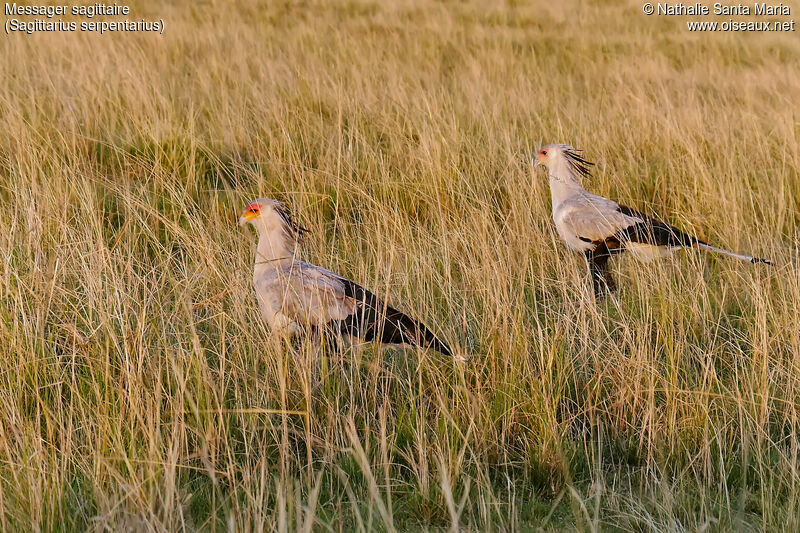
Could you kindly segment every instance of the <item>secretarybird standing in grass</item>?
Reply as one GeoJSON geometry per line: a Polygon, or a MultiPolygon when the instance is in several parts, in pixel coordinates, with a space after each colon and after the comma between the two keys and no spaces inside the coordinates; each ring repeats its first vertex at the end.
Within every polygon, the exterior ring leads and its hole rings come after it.
{"type": "Polygon", "coordinates": [[[348,337],[390,344],[408,344],[432,349],[461,361],[465,358],[455,353],[448,345],[437,338],[425,325],[383,302],[375,295],[358,284],[323,268],[297,259],[297,248],[307,230],[296,223],[283,203],[273,199],[261,198],[250,203],[239,218],[239,226],[250,224],[259,232],[253,278],[257,299],[263,315],[271,330],[293,336],[309,334],[315,337],[321,336],[330,348],[337,350],[341,348],[340,342],[348,337]]]}
{"type": "Polygon", "coordinates": [[[720,249],[683,232],[668,224],[606,198],[589,193],[581,184],[581,179],[589,176],[591,163],[580,155],[580,151],[564,144],[549,144],[542,147],[536,156],[534,167],[542,165],[548,168],[554,222],[559,235],[570,249],[584,254],[589,266],[595,297],[600,298],[606,290],[613,291],[617,287],[608,269],[608,262],[611,256],[627,251],[642,261],[649,261],[669,255],[683,248],[697,248],[726,255],[746,262],[772,264],[767,260],[720,249]]]}

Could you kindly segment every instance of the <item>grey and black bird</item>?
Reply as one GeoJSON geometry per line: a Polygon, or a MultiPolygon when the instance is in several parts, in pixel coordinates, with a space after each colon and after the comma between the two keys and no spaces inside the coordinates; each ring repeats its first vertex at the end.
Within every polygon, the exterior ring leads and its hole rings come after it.
{"type": "Polygon", "coordinates": [[[535,158],[534,166],[544,166],[548,169],[552,203],[553,218],[558,234],[570,249],[584,254],[589,266],[595,296],[600,297],[607,291],[615,291],[616,285],[609,271],[608,260],[613,256],[627,251],[644,262],[667,256],[684,248],[695,248],[723,254],[746,262],[772,264],[767,260],[715,247],[660,220],[606,198],[588,192],[582,185],[581,180],[589,176],[592,163],[582,157],[581,152],[565,144],[548,144],[540,149],[535,158]]]}
{"type": "Polygon", "coordinates": [[[307,230],[297,224],[284,203],[268,198],[260,198],[248,204],[239,219],[239,225],[250,224],[257,230],[258,236],[253,282],[259,306],[270,330],[294,336],[309,334],[323,338],[329,347],[339,349],[342,340],[353,339],[391,344],[407,344],[431,349],[460,360],[465,360],[421,322],[385,303],[373,293],[356,283],[321,267],[300,260],[297,256],[299,244],[307,230]]]}

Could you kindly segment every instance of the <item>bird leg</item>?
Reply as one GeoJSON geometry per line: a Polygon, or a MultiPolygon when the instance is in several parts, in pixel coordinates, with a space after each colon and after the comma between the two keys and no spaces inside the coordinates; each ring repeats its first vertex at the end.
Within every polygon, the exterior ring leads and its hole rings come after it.
{"type": "Polygon", "coordinates": [[[330,322],[318,328],[313,328],[315,342],[320,347],[322,355],[327,358],[328,364],[332,367],[343,369],[346,367],[345,353],[346,348],[341,335],[330,322]]]}
{"type": "Polygon", "coordinates": [[[604,242],[596,247],[585,252],[585,256],[588,264],[593,286],[594,297],[599,300],[607,293],[616,291],[616,284],[608,269],[608,262],[612,254],[612,252],[604,242]]]}

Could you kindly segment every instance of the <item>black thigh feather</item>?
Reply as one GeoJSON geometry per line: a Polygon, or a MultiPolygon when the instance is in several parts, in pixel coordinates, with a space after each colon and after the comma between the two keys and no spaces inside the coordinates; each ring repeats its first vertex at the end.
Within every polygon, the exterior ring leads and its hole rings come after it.
{"type": "MultiPolygon", "coordinates": [[[[605,241],[594,242],[595,247],[585,252],[585,256],[589,267],[590,275],[592,281],[594,296],[598,299],[602,297],[606,291],[613,292],[616,290],[616,284],[609,270],[608,262],[611,257],[624,251],[618,240],[612,238],[605,241]]],[[[581,239],[589,242],[593,242],[585,239],[581,239]]]]}

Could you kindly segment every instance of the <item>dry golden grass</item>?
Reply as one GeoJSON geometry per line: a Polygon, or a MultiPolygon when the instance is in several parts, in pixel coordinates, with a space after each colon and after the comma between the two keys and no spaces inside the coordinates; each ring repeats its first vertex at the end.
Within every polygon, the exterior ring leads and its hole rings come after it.
{"type": "Polygon", "coordinates": [[[348,2],[185,2],[166,7],[136,2],[133,14],[166,20],[165,35],[14,35],[0,40],[4,60],[0,94],[0,524],[2,530],[457,530],[557,529],[686,530],[800,529],[800,362],[798,222],[800,218],[800,45],[795,34],[688,34],[681,20],[642,16],[637,2],[536,4],[364,0],[348,2]],[[410,349],[348,353],[343,371],[326,365],[321,390],[309,391],[310,346],[297,358],[264,329],[249,282],[255,235],[232,224],[247,199],[264,195],[286,199],[312,233],[304,255],[373,288],[473,354],[463,369],[433,353],[410,349]],[[652,211],[719,244],[775,259],[772,270],[692,252],[645,267],[622,258],[613,265],[623,290],[597,306],[590,296],[584,261],[565,250],[551,228],[548,183],[531,169],[529,156],[540,143],[561,141],[583,147],[599,167],[588,188],[652,211]]]}

